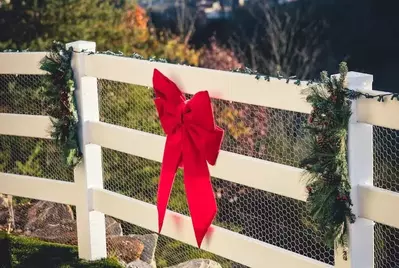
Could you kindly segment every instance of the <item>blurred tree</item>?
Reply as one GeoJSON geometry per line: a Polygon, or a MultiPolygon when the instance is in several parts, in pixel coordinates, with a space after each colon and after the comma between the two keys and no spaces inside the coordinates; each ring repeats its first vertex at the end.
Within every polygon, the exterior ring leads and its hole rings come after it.
{"type": "Polygon", "coordinates": [[[9,30],[0,32],[0,50],[9,49],[15,49],[46,50],[53,40],[64,42],[69,42],[77,40],[84,40],[95,41],[97,45],[97,50],[118,50],[128,54],[135,52],[141,54],[145,57],[154,56],[168,58],[173,61],[184,62],[194,65],[198,64],[198,53],[183,42],[178,37],[165,32],[157,36],[154,29],[148,25],[148,18],[143,8],[132,3],[128,4],[124,1],[98,0],[67,0],[63,1],[53,0],[11,0],[9,4],[0,5],[0,28],[9,30]]]}
{"type": "Polygon", "coordinates": [[[314,20],[315,8],[309,1],[299,1],[302,3],[294,5],[290,4],[281,5],[267,1],[258,0],[253,2],[243,9],[240,9],[241,17],[240,16],[241,24],[236,26],[230,42],[233,48],[236,53],[246,65],[263,73],[275,75],[278,73],[285,76],[297,75],[301,79],[311,77],[317,72],[321,57],[326,49],[323,33],[325,32],[325,24],[323,20],[314,20]]]}
{"type": "Polygon", "coordinates": [[[215,37],[210,38],[210,44],[208,48],[204,49],[200,57],[200,66],[205,68],[228,71],[242,67],[242,65],[232,50],[221,46],[217,41],[215,37]]]}
{"type": "Polygon", "coordinates": [[[58,40],[63,42],[67,42],[80,39],[96,41],[99,49],[106,49],[118,44],[121,45],[123,40],[122,38],[126,38],[128,29],[122,28],[123,8],[116,9],[113,5],[112,1],[69,0],[65,1],[49,0],[30,0],[26,1],[12,0],[9,4],[4,5],[0,10],[1,14],[1,27],[9,29],[9,31],[2,31],[0,35],[1,46],[5,49],[23,49],[28,48],[34,50],[45,50],[53,40],[58,40]]]}

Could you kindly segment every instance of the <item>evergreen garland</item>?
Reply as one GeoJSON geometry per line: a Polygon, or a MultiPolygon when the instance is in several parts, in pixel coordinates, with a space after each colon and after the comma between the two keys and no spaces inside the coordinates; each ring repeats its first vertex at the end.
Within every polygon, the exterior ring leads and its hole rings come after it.
{"type": "Polygon", "coordinates": [[[40,68],[49,73],[45,82],[46,94],[46,101],[53,126],[51,135],[62,148],[64,160],[68,166],[73,167],[77,165],[82,159],[82,153],[79,147],[78,132],[78,118],[77,107],[74,95],[75,86],[71,64],[73,50],[71,48],[67,50],[64,44],[54,41],[48,55],[42,59],[40,68]]]}
{"type": "Polygon", "coordinates": [[[349,225],[355,221],[355,216],[351,211],[352,204],[350,193],[351,188],[349,180],[347,157],[347,135],[349,121],[351,114],[351,103],[348,92],[345,86],[348,69],[346,63],[340,63],[340,78],[333,77],[329,78],[326,72],[321,73],[321,82],[306,90],[307,100],[313,108],[306,126],[310,133],[312,138],[311,150],[301,163],[301,167],[306,171],[308,197],[307,206],[312,220],[316,228],[322,232],[326,243],[329,247],[340,246],[344,248],[344,259],[346,259],[349,225]]]}

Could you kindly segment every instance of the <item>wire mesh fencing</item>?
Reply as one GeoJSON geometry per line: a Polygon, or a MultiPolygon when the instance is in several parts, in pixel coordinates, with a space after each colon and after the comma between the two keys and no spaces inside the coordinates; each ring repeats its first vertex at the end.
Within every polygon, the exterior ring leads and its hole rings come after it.
{"type": "Polygon", "coordinates": [[[0,135],[0,172],[46,178],[50,179],[66,181],[73,181],[73,169],[66,166],[63,161],[62,154],[60,149],[53,140],[49,140],[33,138],[0,135]]]}
{"type": "MultiPolygon", "coordinates": [[[[325,247],[320,238],[320,234],[313,230],[303,202],[215,178],[211,178],[218,205],[218,214],[214,224],[245,235],[286,249],[330,264],[334,264],[333,251],[325,247]]],[[[297,167],[302,156],[310,147],[307,134],[303,126],[307,116],[304,114],[227,101],[219,99],[212,99],[216,123],[225,130],[225,137],[222,146],[223,150],[297,167]]],[[[100,120],[106,122],[164,136],[153,102],[153,92],[151,88],[105,80],[98,80],[100,99],[100,120]]],[[[104,184],[105,188],[152,204],[156,203],[157,187],[161,163],[103,148],[104,184]]],[[[169,202],[169,209],[187,215],[188,211],[181,171],[178,171],[169,202]]],[[[161,245],[159,250],[167,251],[168,244],[161,245]]],[[[166,258],[167,264],[175,262],[166,258]]]]}
{"type": "MultiPolygon", "coordinates": [[[[227,101],[219,99],[211,99],[217,124],[225,130],[225,135],[222,146],[223,150],[267,160],[292,166],[298,166],[300,159],[309,148],[310,144],[306,138],[306,133],[303,127],[303,123],[308,118],[305,114],[227,101]]],[[[98,83],[100,98],[100,120],[105,122],[164,136],[153,102],[153,92],[151,88],[106,80],[100,79],[98,83]]],[[[192,95],[186,94],[187,99],[191,99],[192,95]]]]}
{"type": "MultiPolygon", "coordinates": [[[[63,164],[62,153],[60,149],[53,140],[48,140],[32,138],[11,136],[0,135],[0,172],[42,177],[66,181],[73,181],[73,170],[67,167],[63,164]]],[[[45,77],[44,75],[10,75],[0,75],[0,113],[26,114],[37,115],[48,115],[48,109],[45,101],[45,91],[43,84],[45,77]]]]}
{"type": "MultiPolygon", "coordinates": [[[[76,234],[71,237],[71,232],[76,229],[73,207],[65,205],[2,194],[0,194],[0,231],[5,231],[15,235],[21,235],[38,238],[46,241],[72,244],[76,244],[76,234]]],[[[39,139],[35,138],[0,135],[0,172],[66,181],[73,181],[73,170],[63,163],[62,152],[53,140],[39,139]]],[[[43,76],[37,75],[0,75],[0,113],[47,115],[47,108],[44,102],[43,76]]]]}
{"type": "MultiPolygon", "coordinates": [[[[137,260],[144,262],[154,267],[162,268],[175,266],[181,263],[190,262],[206,263],[217,262],[224,268],[245,268],[246,266],[241,265],[216,255],[178,241],[163,235],[159,235],[141,227],[122,221],[116,220],[121,228],[124,236],[108,236],[107,241],[107,246],[110,254],[117,257],[126,263],[137,263],[137,260]],[[126,247],[125,244],[130,244],[130,247],[126,247]]],[[[190,267],[217,267],[215,266],[198,266],[187,266],[190,267]]]]}
{"type": "Polygon", "coordinates": [[[24,75],[4,74],[0,74],[0,113],[30,114],[35,115],[47,115],[46,105],[44,99],[45,90],[43,84],[44,75],[24,75]]]}
{"type": "MultiPolygon", "coordinates": [[[[374,165],[373,164],[374,171],[374,186],[396,192],[399,192],[399,131],[397,130],[374,126],[373,129],[374,165]]],[[[376,223],[374,227],[375,255],[375,268],[393,268],[399,267],[399,229],[394,228],[383,224],[376,223]]]]}

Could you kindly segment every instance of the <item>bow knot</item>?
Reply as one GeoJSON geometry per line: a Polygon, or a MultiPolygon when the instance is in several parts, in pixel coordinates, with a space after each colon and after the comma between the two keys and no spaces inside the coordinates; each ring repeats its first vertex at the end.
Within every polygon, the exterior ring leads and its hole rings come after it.
{"type": "Polygon", "coordinates": [[[187,114],[186,107],[186,102],[182,102],[182,103],[178,105],[178,109],[180,116],[180,125],[183,125],[185,120],[184,119],[187,114]]]}
{"type": "Polygon", "coordinates": [[[157,109],[161,124],[167,136],[165,146],[158,190],[158,199],[157,203],[159,231],[161,231],[168,201],[177,168],[184,167],[184,181],[188,204],[198,246],[200,246],[204,237],[216,214],[217,209],[207,164],[215,165],[223,136],[223,130],[215,125],[210,98],[207,91],[198,92],[188,102],[175,84],[155,68],[153,78],[153,85],[156,97],[154,101],[157,109]]]}

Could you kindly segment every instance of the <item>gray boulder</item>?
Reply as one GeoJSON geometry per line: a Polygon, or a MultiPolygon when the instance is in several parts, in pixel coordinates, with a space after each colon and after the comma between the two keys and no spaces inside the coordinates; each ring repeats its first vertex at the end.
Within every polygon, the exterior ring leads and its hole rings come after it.
{"type": "Polygon", "coordinates": [[[171,268],[222,268],[220,264],[212,260],[206,259],[194,259],[177,265],[176,266],[168,267],[171,268]]]}
{"type": "Polygon", "coordinates": [[[74,221],[74,217],[73,212],[70,206],[62,204],[45,201],[39,201],[29,208],[27,215],[28,221],[24,228],[26,232],[31,232],[37,229],[45,229],[49,225],[55,225],[59,224],[63,222],[67,222],[74,221]]]}
{"type": "Polygon", "coordinates": [[[144,244],[144,249],[141,255],[140,259],[148,264],[150,264],[152,268],[156,268],[155,257],[155,253],[157,245],[158,238],[158,234],[147,234],[143,235],[130,235],[128,236],[139,240],[144,244]]]}
{"type": "Polygon", "coordinates": [[[107,216],[105,216],[106,228],[106,235],[109,236],[122,236],[123,234],[122,227],[120,223],[111,217],[107,216]]]}
{"type": "Polygon", "coordinates": [[[146,262],[145,262],[141,260],[138,260],[131,262],[125,266],[128,268],[152,268],[152,266],[146,262]]]}
{"type": "Polygon", "coordinates": [[[77,241],[76,224],[74,220],[70,220],[66,221],[65,220],[57,224],[53,224],[49,223],[42,228],[33,229],[32,231],[29,230],[25,231],[25,235],[43,240],[48,242],[59,243],[64,244],[77,245],[77,241]]]}
{"type": "MultiPolygon", "coordinates": [[[[23,228],[25,235],[38,238],[45,241],[59,243],[75,245],[77,244],[77,228],[72,209],[69,205],[54,203],[46,201],[38,201],[27,210],[27,221],[23,228]]],[[[121,224],[111,217],[105,216],[106,224],[106,232],[107,236],[122,236],[122,228],[121,224]]]]}

